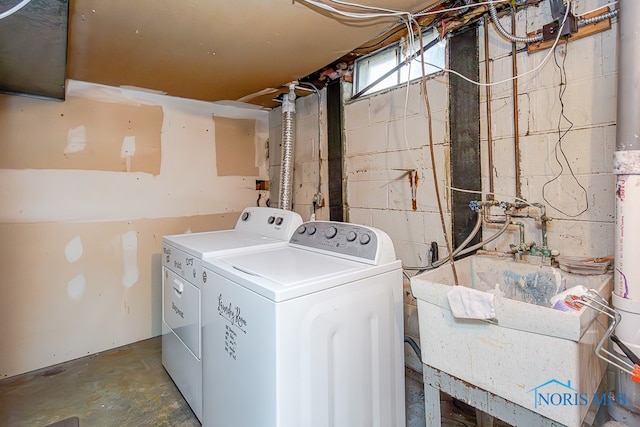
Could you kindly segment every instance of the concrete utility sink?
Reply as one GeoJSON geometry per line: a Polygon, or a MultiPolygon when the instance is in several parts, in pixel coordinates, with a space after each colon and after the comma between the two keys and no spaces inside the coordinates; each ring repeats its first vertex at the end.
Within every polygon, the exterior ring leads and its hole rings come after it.
{"type": "Polygon", "coordinates": [[[606,368],[605,364],[593,353],[605,329],[594,321],[599,313],[587,307],[572,313],[551,308],[550,298],[560,292],[577,285],[596,290],[605,298],[609,298],[613,283],[612,274],[585,276],[568,273],[558,268],[521,263],[491,255],[476,255],[455,262],[456,270],[460,285],[495,293],[496,321],[457,319],[453,317],[446,294],[452,289],[453,279],[451,266],[445,266],[414,277],[411,281],[412,294],[417,298],[422,356],[423,363],[565,425],[580,425],[598,388],[606,368]],[[557,396],[565,398],[560,402],[557,396]]]}

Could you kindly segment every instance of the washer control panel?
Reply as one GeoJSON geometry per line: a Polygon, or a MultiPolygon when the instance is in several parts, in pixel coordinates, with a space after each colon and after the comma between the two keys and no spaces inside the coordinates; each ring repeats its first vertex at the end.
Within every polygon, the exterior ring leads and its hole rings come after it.
{"type": "Polygon", "coordinates": [[[299,226],[290,239],[290,243],[301,246],[340,254],[371,261],[375,261],[378,254],[378,231],[368,227],[349,223],[322,221],[306,222],[299,226]]]}

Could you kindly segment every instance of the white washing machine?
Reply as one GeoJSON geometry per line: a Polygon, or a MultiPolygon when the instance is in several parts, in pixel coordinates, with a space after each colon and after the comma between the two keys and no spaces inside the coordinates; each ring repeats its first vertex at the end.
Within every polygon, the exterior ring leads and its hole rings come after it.
{"type": "Polygon", "coordinates": [[[207,257],[235,253],[254,247],[268,248],[287,245],[290,237],[302,222],[301,217],[295,212],[263,207],[244,208],[233,230],[229,230],[164,236],[162,258],[163,268],[162,363],[165,368],[197,417],[202,420],[202,365],[201,316],[202,258],[207,257]]]}
{"type": "Polygon", "coordinates": [[[399,427],[405,424],[403,334],[403,304],[401,262],[396,258],[392,242],[387,234],[372,228],[346,223],[315,221],[301,225],[285,247],[255,250],[204,261],[202,266],[207,279],[203,284],[203,427],[328,427],[399,427]]]}

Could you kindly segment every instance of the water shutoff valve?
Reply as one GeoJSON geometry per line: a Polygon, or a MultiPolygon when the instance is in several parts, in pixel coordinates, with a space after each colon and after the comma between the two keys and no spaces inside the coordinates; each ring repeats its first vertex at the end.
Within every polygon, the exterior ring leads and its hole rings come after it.
{"type": "Polygon", "coordinates": [[[501,209],[505,210],[505,211],[511,208],[512,206],[513,205],[509,202],[505,201],[500,201],[498,205],[501,209]]]}

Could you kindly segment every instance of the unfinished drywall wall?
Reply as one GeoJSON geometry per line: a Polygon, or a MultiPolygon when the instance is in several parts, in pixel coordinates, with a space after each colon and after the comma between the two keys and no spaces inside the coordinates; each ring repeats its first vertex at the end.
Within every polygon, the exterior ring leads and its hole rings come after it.
{"type": "Polygon", "coordinates": [[[0,247],[0,267],[4,273],[0,290],[0,297],[6,304],[1,316],[8,326],[1,333],[3,342],[12,344],[4,346],[0,356],[0,378],[112,348],[127,343],[138,341],[161,333],[161,245],[162,235],[213,229],[232,228],[237,218],[236,212],[188,217],[93,223],[84,222],[0,224],[0,232],[4,241],[12,243],[0,247]]]}
{"type": "Polygon", "coordinates": [[[255,128],[255,119],[231,119],[223,117],[215,117],[216,147],[216,163],[218,176],[236,176],[241,175],[258,176],[258,168],[255,161],[256,157],[255,128]]]}
{"type": "MultiPolygon", "coordinates": [[[[0,354],[0,379],[151,337],[161,333],[161,240],[163,235],[232,228],[242,208],[256,204],[255,180],[267,178],[267,159],[263,149],[268,137],[268,114],[263,111],[168,97],[158,94],[70,81],[67,94],[69,106],[51,101],[6,97],[0,98],[0,117],[19,115],[22,121],[20,127],[30,128],[26,138],[14,125],[0,128],[0,140],[19,151],[26,145],[15,162],[5,160],[0,169],[0,234],[3,238],[0,260],[3,276],[0,280],[0,299],[7,307],[0,314],[0,321],[7,326],[0,333],[3,350],[0,354]],[[251,176],[245,170],[232,176],[218,176],[216,144],[229,133],[217,134],[215,116],[229,120],[226,124],[242,123],[242,132],[247,132],[247,123],[251,124],[255,154],[249,161],[253,167],[251,176]],[[71,132],[82,123],[88,124],[86,146],[71,167],[53,158],[64,158],[69,137],[64,128],[71,132]],[[107,150],[130,157],[130,172],[119,162],[103,163],[102,156],[107,150]],[[135,139],[135,151],[132,139],[122,136],[130,115],[132,123],[129,136],[135,139]],[[52,112],[62,108],[65,116],[59,120],[52,112]],[[133,172],[135,164],[147,166],[133,172]],[[150,141],[150,145],[138,145],[138,141],[150,141]]],[[[231,149],[223,155],[234,157],[231,149]]]]}
{"type": "Polygon", "coordinates": [[[18,96],[0,95],[0,127],[4,143],[0,147],[0,169],[69,169],[138,172],[158,175],[160,171],[161,147],[161,134],[163,115],[161,106],[141,105],[125,105],[87,99],[70,95],[65,102],[44,102],[40,99],[18,96]],[[33,121],[37,115],[38,123],[33,121]]]}

